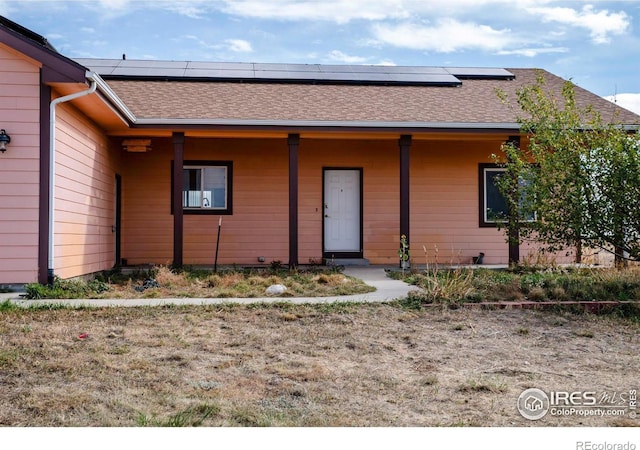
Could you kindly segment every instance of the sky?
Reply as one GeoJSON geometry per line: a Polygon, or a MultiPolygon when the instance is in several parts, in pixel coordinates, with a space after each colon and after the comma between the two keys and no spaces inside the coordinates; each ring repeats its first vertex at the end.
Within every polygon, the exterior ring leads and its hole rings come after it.
{"type": "Polygon", "coordinates": [[[640,0],[613,1],[497,0],[114,0],[74,1],[0,0],[0,14],[45,37],[60,53],[72,58],[114,58],[166,60],[327,64],[364,64],[371,65],[542,68],[640,114],[640,0]]]}

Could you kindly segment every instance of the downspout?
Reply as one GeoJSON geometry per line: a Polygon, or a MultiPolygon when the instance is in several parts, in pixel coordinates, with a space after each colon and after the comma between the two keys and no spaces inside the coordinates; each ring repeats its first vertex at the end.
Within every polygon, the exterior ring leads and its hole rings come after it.
{"type": "Polygon", "coordinates": [[[49,177],[49,235],[48,268],[47,272],[48,284],[52,285],[54,281],[54,239],[55,235],[54,231],[55,219],[54,221],[55,203],[55,141],[56,119],[56,106],[61,103],[67,102],[93,93],[96,89],[97,83],[94,72],[87,71],[86,78],[91,81],[91,85],[87,90],[54,99],[50,104],[50,143],[49,154],[50,158],[49,177]]]}

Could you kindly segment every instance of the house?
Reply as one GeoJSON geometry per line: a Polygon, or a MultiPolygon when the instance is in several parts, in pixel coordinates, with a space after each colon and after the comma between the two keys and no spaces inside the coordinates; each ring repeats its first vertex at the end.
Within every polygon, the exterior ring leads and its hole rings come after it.
{"type": "MultiPolygon", "coordinates": [[[[0,155],[0,284],[45,282],[55,275],[66,279],[107,269],[119,264],[213,264],[220,224],[219,264],[253,265],[277,261],[293,265],[348,259],[374,264],[397,264],[400,235],[407,236],[415,262],[424,262],[423,250],[441,262],[467,262],[484,252],[484,264],[501,264],[535,251],[535,246],[510,247],[485,211],[499,201],[491,187],[497,169],[490,158],[506,140],[520,138],[514,110],[498,100],[496,88],[513,95],[520,86],[536,81],[534,69],[346,66],[89,59],[71,59],[57,52],[42,36],[0,16],[0,127],[11,140],[0,155]]],[[[640,117],[578,87],[577,98],[610,115],[616,109],[623,123],[639,124],[640,117]]],[[[564,80],[545,72],[548,84],[559,87],[564,80]]]]}

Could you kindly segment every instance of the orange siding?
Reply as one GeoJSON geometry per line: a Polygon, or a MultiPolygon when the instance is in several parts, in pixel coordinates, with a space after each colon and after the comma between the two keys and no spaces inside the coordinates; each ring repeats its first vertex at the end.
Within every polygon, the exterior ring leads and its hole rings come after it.
{"type": "Polygon", "coordinates": [[[34,62],[0,43],[0,128],[4,128],[11,137],[11,141],[5,154],[0,153],[0,284],[25,283],[37,281],[38,271],[38,238],[39,172],[39,66],[34,62]]]}
{"type": "MultiPolygon", "coordinates": [[[[472,257],[484,252],[484,264],[508,264],[508,247],[504,230],[479,227],[479,163],[493,162],[491,155],[499,153],[502,141],[483,141],[417,141],[413,143],[411,155],[411,248],[413,261],[418,264],[438,262],[444,264],[471,264],[472,257]]],[[[540,259],[562,263],[572,261],[571,256],[556,255],[545,257],[538,253],[539,245],[527,242],[520,246],[520,260],[534,262],[540,259]]]]}
{"type": "Polygon", "coordinates": [[[64,103],[57,106],[56,125],[56,169],[55,258],[54,262],[55,274],[63,278],[67,278],[108,269],[115,264],[115,236],[112,230],[115,220],[115,174],[118,166],[119,150],[109,148],[109,142],[101,130],[74,108],[72,103],[64,103]]]}
{"type": "Polygon", "coordinates": [[[170,140],[153,139],[153,150],[147,153],[123,153],[123,197],[122,256],[130,264],[154,263],[159,264],[170,264],[173,258],[172,248],[173,234],[173,218],[170,213],[170,193],[172,148],[170,140]]]}
{"type": "MultiPolygon", "coordinates": [[[[419,265],[425,262],[424,245],[430,264],[436,257],[440,263],[470,263],[472,257],[484,251],[486,264],[507,264],[508,250],[503,231],[492,228],[480,228],[478,222],[478,163],[491,161],[490,155],[499,150],[502,141],[414,141],[411,153],[411,240],[413,261],[419,265]]],[[[285,139],[208,139],[187,137],[184,159],[233,161],[233,216],[223,216],[219,255],[219,264],[258,264],[258,256],[264,256],[267,264],[273,260],[288,261],[288,147],[285,139]]],[[[396,264],[399,241],[399,152],[396,140],[331,140],[302,138],[299,152],[299,263],[304,264],[322,260],[322,175],[325,167],[359,168],[363,170],[363,225],[364,257],[374,264],[396,264]]],[[[173,217],[170,213],[172,145],[170,139],[154,139],[152,152],[125,155],[124,194],[123,254],[130,264],[170,264],[173,258],[173,217]]],[[[214,262],[218,215],[202,216],[184,215],[184,264],[210,264],[214,262]]],[[[534,246],[522,245],[521,258],[534,258],[536,253],[534,246]]]]}
{"type": "MultiPolygon", "coordinates": [[[[186,138],[184,160],[210,160],[233,161],[233,215],[222,216],[222,227],[218,259],[219,264],[258,264],[258,257],[263,256],[266,264],[277,259],[286,264],[288,257],[288,150],[286,140],[200,139],[186,138]]],[[[141,264],[145,263],[170,264],[173,258],[173,217],[170,213],[171,197],[171,161],[173,157],[173,148],[170,139],[153,139],[153,151],[142,154],[125,154],[124,192],[123,255],[129,264],[141,264]]],[[[183,263],[188,264],[214,264],[219,215],[184,215],[184,248],[183,263]]]]}
{"type": "Polygon", "coordinates": [[[397,249],[395,244],[396,236],[399,241],[399,184],[398,145],[396,141],[320,140],[302,140],[300,146],[300,161],[299,182],[300,186],[299,205],[299,262],[303,264],[322,259],[322,229],[323,213],[322,202],[323,188],[322,183],[323,167],[362,168],[363,178],[363,229],[364,257],[369,259],[373,264],[387,264],[395,262],[397,249]]]}
{"type": "Polygon", "coordinates": [[[508,262],[508,247],[505,240],[504,233],[494,228],[479,228],[479,196],[478,163],[483,162],[492,162],[490,155],[499,151],[502,142],[480,141],[417,141],[412,145],[411,160],[411,242],[413,260],[419,264],[432,263],[436,260],[444,264],[470,264],[472,256],[485,252],[485,264],[504,264],[508,262]]]}

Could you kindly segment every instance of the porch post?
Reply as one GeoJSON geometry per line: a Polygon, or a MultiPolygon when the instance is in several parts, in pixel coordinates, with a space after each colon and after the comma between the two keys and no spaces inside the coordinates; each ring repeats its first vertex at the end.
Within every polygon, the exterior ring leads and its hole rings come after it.
{"type": "Polygon", "coordinates": [[[300,138],[298,134],[289,134],[288,138],[289,156],[289,268],[292,269],[298,265],[298,151],[300,138]]]}
{"type": "Polygon", "coordinates": [[[289,145],[289,269],[295,268],[298,264],[298,148],[300,144],[300,134],[290,134],[287,141],[289,145]]]}
{"type": "MultiPolygon", "coordinates": [[[[509,210],[507,219],[508,225],[508,258],[509,266],[518,264],[520,259],[520,237],[519,233],[520,223],[519,211],[515,211],[509,210]]],[[[520,136],[509,136],[507,143],[512,143],[516,148],[520,149],[520,136]]],[[[518,190],[518,180],[513,180],[514,185],[514,189],[518,190]]]]}
{"type": "Polygon", "coordinates": [[[400,236],[405,235],[407,247],[410,243],[410,150],[412,142],[412,135],[401,135],[399,140],[400,160],[400,236]]]}
{"type": "Polygon", "coordinates": [[[174,236],[173,265],[179,267],[183,265],[183,202],[182,198],[183,180],[184,145],[185,137],[183,132],[173,132],[174,159],[173,182],[173,193],[172,191],[174,210],[174,236]]]}

